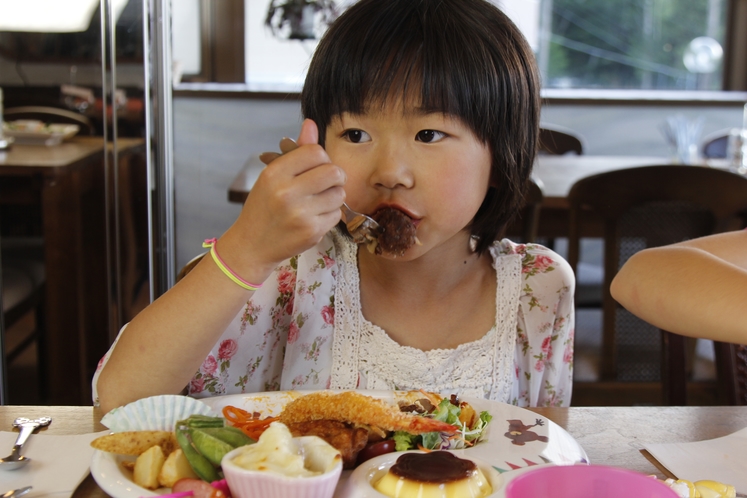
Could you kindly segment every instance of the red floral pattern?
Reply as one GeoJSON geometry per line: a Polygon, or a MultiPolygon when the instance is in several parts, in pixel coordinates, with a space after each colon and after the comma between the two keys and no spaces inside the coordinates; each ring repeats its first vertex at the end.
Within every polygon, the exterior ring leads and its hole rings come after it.
{"type": "MultiPolygon", "coordinates": [[[[203,362],[188,386],[189,394],[202,396],[284,389],[324,389],[330,386],[334,326],[336,313],[335,304],[336,279],[339,271],[336,244],[347,243],[337,236],[328,236],[313,250],[291,259],[277,269],[261,289],[255,292],[203,362]]],[[[510,402],[521,406],[560,406],[569,404],[571,394],[573,359],[573,275],[566,262],[553,252],[541,246],[518,244],[505,240],[495,244],[494,257],[517,254],[521,256],[521,287],[514,345],[509,345],[514,351],[513,386],[510,402]]],[[[98,374],[111,353],[106,353],[94,377],[94,396],[98,374]]]]}

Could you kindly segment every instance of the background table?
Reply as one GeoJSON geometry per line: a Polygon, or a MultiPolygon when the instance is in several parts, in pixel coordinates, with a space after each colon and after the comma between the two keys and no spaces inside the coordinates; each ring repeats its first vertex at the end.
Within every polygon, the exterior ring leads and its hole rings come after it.
{"type": "MultiPolygon", "coordinates": [[[[733,433],[747,426],[747,406],[736,406],[722,407],[582,407],[560,408],[533,408],[534,412],[553,421],[568,431],[586,451],[591,463],[621,467],[647,474],[654,474],[661,478],[670,476],[655,465],[653,459],[641,452],[644,443],[692,442],[720,437],[733,433]]],[[[12,421],[19,416],[34,417],[51,416],[54,422],[43,431],[49,434],[83,434],[106,429],[100,424],[101,414],[99,410],[88,407],[38,407],[0,406],[0,429],[9,431],[12,421]]],[[[107,496],[89,474],[72,497],[90,497],[99,498],[107,496]]]]}
{"type": "Polygon", "coordinates": [[[88,329],[102,327],[106,330],[105,298],[100,304],[103,317],[98,314],[85,295],[91,292],[100,296],[106,296],[105,236],[103,170],[105,147],[103,138],[91,137],[80,137],[55,146],[14,144],[9,150],[0,155],[0,202],[10,205],[37,206],[41,212],[41,234],[44,240],[46,279],[46,330],[45,341],[47,354],[40,352],[40,356],[45,358],[46,375],[44,381],[51,404],[76,404],[83,403],[86,382],[90,383],[90,376],[85,367],[86,360],[80,346],[86,344],[88,329]],[[93,271],[99,276],[93,279],[86,279],[87,271],[93,271]]]}
{"type": "MultiPolygon", "coordinates": [[[[114,150],[111,143],[105,144],[102,137],[79,136],[55,146],[13,144],[9,150],[0,152],[0,204],[20,207],[13,209],[29,210],[38,209],[41,214],[40,234],[44,240],[44,254],[46,274],[45,309],[45,351],[40,351],[40,357],[45,358],[43,383],[47,392],[46,402],[53,405],[86,405],[91,401],[91,378],[98,361],[110,346],[109,329],[110,314],[107,257],[105,154],[114,150]]],[[[117,150],[120,155],[143,146],[144,140],[124,138],[117,141],[117,150]]]]}

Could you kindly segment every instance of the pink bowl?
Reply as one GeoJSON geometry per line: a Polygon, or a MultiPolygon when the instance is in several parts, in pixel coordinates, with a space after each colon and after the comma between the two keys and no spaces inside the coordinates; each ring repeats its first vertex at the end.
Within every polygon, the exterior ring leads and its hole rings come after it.
{"type": "Polygon", "coordinates": [[[592,465],[576,465],[572,466],[550,466],[531,471],[517,477],[508,483],[505,493],[506,498],[534,498],[538,497],[569,498],[678,498],[674,491],[654,478],[632,471],[612,467],[592,465]]]}

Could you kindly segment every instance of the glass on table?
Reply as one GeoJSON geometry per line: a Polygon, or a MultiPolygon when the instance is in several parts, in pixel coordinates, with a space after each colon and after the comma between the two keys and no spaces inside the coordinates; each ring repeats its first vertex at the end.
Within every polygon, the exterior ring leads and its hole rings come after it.
{"type": "Polygon", "coordinates": [[[741,128],[735,128],[730,131],[726,152],[726,157],[730,170],[743,175],[747,173],[747,129],[741,128]]]}

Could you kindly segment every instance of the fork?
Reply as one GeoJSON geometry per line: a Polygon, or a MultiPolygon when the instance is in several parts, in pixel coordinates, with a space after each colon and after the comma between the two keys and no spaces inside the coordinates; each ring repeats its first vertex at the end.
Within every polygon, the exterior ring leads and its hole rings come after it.
{"type": "MultiPolygon", "coordinates": [[[[348,231],[352,237],[354,242],[358,244],[367,243],[378,238],[380,231],[380,226],[374,219],[362,213],[352,210],[344,201],[341,207],[342,215],[348,231]]],[[[261,153],[259,157],[262,162],[267,165],[276,158],[297,148],[298,146],[294,140],[285,136],[279,143],[281,152],[267,152],[261,153]]]]}

